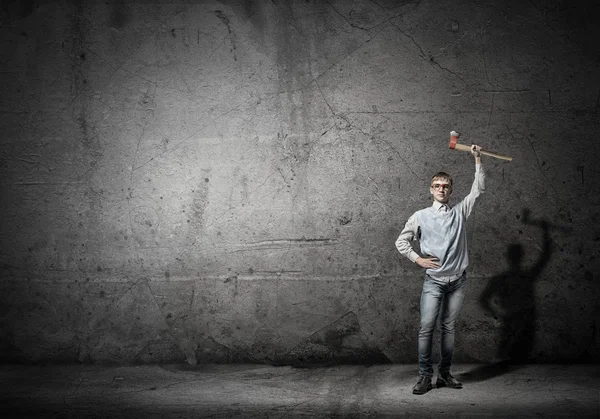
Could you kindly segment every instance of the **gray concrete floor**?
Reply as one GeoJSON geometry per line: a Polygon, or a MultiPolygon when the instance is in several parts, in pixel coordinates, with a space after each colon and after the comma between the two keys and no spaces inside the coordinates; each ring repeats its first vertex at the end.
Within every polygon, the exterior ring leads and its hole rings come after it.
{"type": "Polygon", "coordinates": [[[456,365],[453,370],[455,376],[466,384],[463,389],[436,388],[422,396],[412,395],[411,388],[416,380],[415,365],[338,366],[311,368],[278,367],[259,365],[203,365],[195,367],[184,365],[101,366],[90,365],[17,366],[4,364],[0,369],[0,417],[103,417],[250,418],[411,417],[503,418],[600,417],[600,369],[598,365],[543,365],[509,366],[456,365]]]}

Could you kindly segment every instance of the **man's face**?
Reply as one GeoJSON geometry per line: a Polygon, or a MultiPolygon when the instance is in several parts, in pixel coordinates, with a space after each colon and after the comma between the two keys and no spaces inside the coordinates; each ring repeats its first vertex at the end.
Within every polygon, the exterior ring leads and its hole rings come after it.
{"type": "Polygon", "coordinates": [[[448,181],[444,180],[437,179],[432,182],[432,184],[430,188],[430,192],[433,196],[435,200],[443,204],[447,204],[452,191],[452,187],[448,181]]]}

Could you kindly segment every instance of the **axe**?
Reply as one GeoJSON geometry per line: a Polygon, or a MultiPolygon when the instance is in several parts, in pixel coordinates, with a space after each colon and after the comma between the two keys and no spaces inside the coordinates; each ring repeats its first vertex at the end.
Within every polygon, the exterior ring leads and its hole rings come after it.
{"type": "MultiPolygon", "coordinates": [[[[471,147],[458,143],[458,139],[461,134],[455,131],[451,131],[450,135],[450,139],[449,148],[452,149],[471,152],[471,147]]],[[[480,152],[481,154],[501,159],[511,161],[512,157],[505,156],[492,152],[481,149],[480,152]]]]}

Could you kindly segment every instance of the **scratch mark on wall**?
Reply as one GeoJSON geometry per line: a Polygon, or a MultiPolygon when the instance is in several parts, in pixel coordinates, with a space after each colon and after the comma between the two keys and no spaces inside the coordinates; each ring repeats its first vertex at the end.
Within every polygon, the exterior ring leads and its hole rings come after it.
{"type": "Polygon", "coordinates": [[[30,182],[14,182],[4,184],[6,185],[14,185],[25,186],[46,185],[57,185],[78,184],[83,184],[87,182],[73,181],[49,182],[37,181],[32,181],[30,182]]]}
{"type": "Polygon", "coordinates": [[[467,87],[472,90],[474,88],[464,80],[461,76],[445,67],[441,66],[433,57],[431,57],[430,62],[432,65],[436,66],[442,70],[451,74],[457,78],[467,87]]]}
{"type": "Polygon", "coordinates": [[[381,206],[382,209],[386,211],[392,208],[392,206],[384,201],[377,193],[376,191],[373,191],[366,187],[362,185],[356,185],[356,186],[371,192],[377,199],[377,201],[381,206]]]}
{"type": "Polygon", "coordinates": [[[301,237],[303,238],[291,239],[276,239],[266,240],[255,242],[249,242],[248,245],[257,245],[259,246],[265,244],[270,244],[293,243],[320,243],[327,244],[338,241],[337,239],[325,238],[309,238],[301,237]]]}
{"type": "MultiPolygon", "coordinates": [[[[487,66],[486,53],[485,55],[484,37],[485,29],[483,25],[481,25],[479,32],[480,32],[480,36],[481,52],[484,66],[484,70],[487,82],[491,87],[492,84],[489,78],[489,74],[487,66]]],[[[482,18],[483,20],[483,15],[482,18]]]]}
{"type": "Polygon", "coordinates": [[[362,30],[368,33],[367,28],[364,28],[356,24],[351,22],[348,18],[336,9],[330,2],[326,0],[325,2],[332,10],[346,21],[346,23],[352,27],[362,30]]]}
{"type": "Polygon", "coordinates": [[[577,171],[581,173],[581,184],[583,185],[585,184],[584,179],[584,167],[583,165],[579,165],[578,167],[577,165],[577,171]]]}
{"type": "Polygon", "coordinates": [[[372,40],[372,37],[357,47],[341,58],[334,62],[305,85],[304,84],[303,90],[307,86],[316,81],[329,72],[335,66],[349,58],[368,44],[368,42],[372,40]]]}
{"type": "Polygon", "coordinates": [[[474,91],[474,93],[481,93],[502,94],[514,94],[529,93],[532,91],[528,89],[503,90],[490,90],[484,89],[479,91],[474,91]]]}
{"type": "MultiPolygon", "coordinates": [[[[222,37],[220,42],[218,43],[217,43],[216,47],[212,49],[208,56],[207,55],[206,61],[210,62],[214,54],[215,54],[228,38],[228,36],[227,35],[222,37]]],[[[203,66],[199,66],[198,70],[191,76],[192,79],[196,79],[200,73],[204,68],[203,66]]],[[[207,86],[202,86],[205,87],[207,86]]]]}
{"type": "Polygon", "coordinates": [[[293,2],[286,2],[289,12],[289,16],[290,16],[293,23],[292,24],[293,28],[304,38],[306,39],[307,38],[305,33],[301,30],[299,26],[293,10],[293,2]]]}
{"type": "Polygon", "coordinates": [[[399,26],[392,22],[392,24],[395,28],[406,37],[410,39],[413,44],[418,48],[420,52],[419,57],[423,59],[427,59],[428,57],[428,62],[433,66],[437,67],[442,70],[451,74],[455,77],[459,79],[463,84],[470,89],[473,89],[471,85],[466,82],[463,78],[456,73],[442,66],[436,61],[435,57],[430,54],[426,54],[422,47],[415,41],[413,37],[402,30],[399,26]]]}
{"type": "Polygon", "coordinates": [[[386,7],[373,0],[368,0],[372,3],[384,10],[389,10],[404,6],[408,4],[415,4],[415,6],[411,9],[403,13],[405,13],[413,10],[420,5],[421,1],[422,0],[405,0],[397,2],[392,6],[386,7]]]}
{"type": "MultiPolygon", "coordinates": [[[[328,246],[337,243],[337,239],[331,238],[309,238],[301,237],[303,238],[287,239],[279,239],[265,240],[257,242],[251,242],[238,246],[241,247],[232,252],[262,251],[267,250],[290,249],[291,246],[298,247],[328,246]]],[[[280,270],[275,272],[281,272],[280,270]]]]}
{"type": "Polygon", "coordinates": [[[192,287],[192,294],[190,299],[190,303],[188,309],[191,314],[195,297],[195,287],[196,286],[192,287]]]}
{"type": "Polygon", "coordinates": [[[227,17],[221,10],[216,10],[215,13],[220,20],[224,23],[227,28],[229,34],[229,38],[231,43],[231,47],[230,52],[234,53],[233,54],[234,61],[237,61],[237,56],[236,51],[237,49],[235,37],[235,33],[232,30],[229,19],[227,17]]]}
{"type": "Polygon", "coordinates": [[[491,106],[486,129],[486,134],[488,134],[488,138],[491,138],[491,135],[489,129],[494,109],[494,104],[495,94],[492,94],[491,106]]]}
{"type": "Polygon", "coordinates": [[[420,45],[415,41],[414,37],[408,34],[404,31],[396,24],[392,22],[391,24],[403,35],[406,37],[418,48],[420,52],[419,57],[425,60],[428,56],[420,45]]]}

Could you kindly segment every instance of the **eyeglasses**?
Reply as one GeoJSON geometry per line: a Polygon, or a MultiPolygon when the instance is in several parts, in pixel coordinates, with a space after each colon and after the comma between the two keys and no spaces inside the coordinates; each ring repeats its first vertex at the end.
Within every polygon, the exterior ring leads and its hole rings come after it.
{"type": "Polygon", "coordinates": [[[449,184],[443,184],[436,183],[431,185],[431,187],[435,190],[441,190],[439,189],[448,190],[452,188],[453,187],[449,184]]]}

